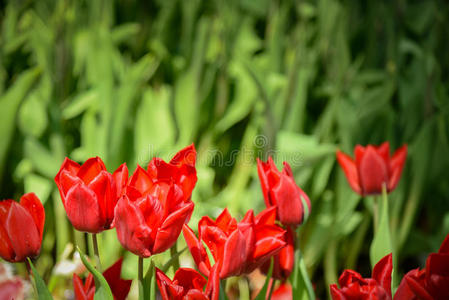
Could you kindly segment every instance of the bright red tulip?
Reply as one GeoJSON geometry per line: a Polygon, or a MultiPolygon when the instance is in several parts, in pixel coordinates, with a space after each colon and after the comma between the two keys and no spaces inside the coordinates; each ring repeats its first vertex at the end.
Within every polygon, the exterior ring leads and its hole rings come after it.
{"type": "Polygon", "coordinates": [[[339,280],[340,290],[335,283],[330,286],[331,295],[333,300],[359,299],[362,300],[391,300],[391,284],[392,262],[392,255],[390,254],[380,260],[373,268],[372,278],[364,278],[358,273],[352,270],[345,270],[340,277],[339,280]]]}
{"type": "Polygon", "coordinates": [[[271,300],[292,300],[293,298],[292,287],[289,283],[285,282],[282,282],[273,292],[271,298],[271,300]]]}
{"type": "MultiPolygon", "coordinates": [[[[287,231],[286,231],[284,239],[286,243],[286,246],[280,250],[278,254],[274,256],[274,262],[272,274],[272,277],[276,279],[285,281],[290,275],[293,269],[294,264],[295,238],[295,232],[291,227],[287,227],[287,231]]],[[[263,273],[267,274],[270,266],[270,261],[267,261],[262,265],[261,269],[263,273]]]]}
{"type": "Polygon", "coordinates": [[[4,259],[10,262],[20,262],[25,261],[27,257],[33,258],[39,255],[40,251],[45,220],[45,213],[43,205],[34,193],[27,193],[21,197],[19,204],[13,200],[5,200],[0,202],[0,256],[4,259]]]}
{"type": "Polygon", "coordinates": [[[364,147],[357,145],[354,150],[355,156],[355,161],[350,157],[341,151],[337,151],[337,159],[344,172],[351,187],[354,191],[363,196],[382,193],[382,185],[385,184],[387,192],[391,192],[397,186],[406,160],[407,152],[407,146],[405,145],[400,148],[390,157],[390,150],[389,143],[386,142],[377,147],[372,145],[364,147]]]}
{"type": "MultiPolygon", "coordinates": [[[[102,273],[108,283],[110,287],[115,300],[125,300],[129,292],[131,286],[132,280],[125,280],[120,277],[121,273],[123,259],[121,258],[114,264],[102,273]]],[[[73,274],[73,284],[74,288],[75,300],[93,300],[95,291],[95,283],[93,277],[90,272],[84,284],[81,279],[77,274],[73,274]]]]}
{"type": "Polygon", "coordinates": [[[258,173],[265,201],[267,207],[277,206],[277,217],[279,221],[285,225],[293,225],[293,226],[302,224],[309,214],[311,209],[311,204],[307,195],[296,185],[290,165],[286,162],[284,162],[284,168],[282,172],[278,170],[272,158],[270,156],[266,163],[258,159],[257,161],[258,173]]]}
{"type": "Polygon", "coordinates": [[[172,281],[160,270],[156,268],[156,280],[161,294],[162,300],[218,300],[219,296],[220,281],[218,275],[217,265],[211,269],[209,280],[207,280],[199,273],[196,270],[188,268],[179,268],[176,272],[172,281]]]}
{"type": "Polygon", "coordinates": [[[118,168],[116,172],[112,175],[108,173],[103,161],[98,157],[88,159],[82,166],[67,158],[64,161],[59,172],[55,177],[55,181],[58,187],[62,201],[68,217],[75,229],[86,232],[93,233],[97,233],[112,228],[112,223],[114,216],[114,209],[118,199],[118,196],[122,194],[124,186],[123,182],[127,180],[128,172],[126,165],[124,164],[118,168]],[[116,185],[115,177],[118,180],[116,185]]]}
{"type": "Polygon", "coordinates": [[[411,271],[406,274],[402,280],[400,285],[395,295],[395,300],[415,299],[432,300],[430,299],[438,300],[449,299],[449,234],[448,234],[442,244],[438,253],[433,253],[428,256],[425,269],[421,270],[417,269],[411,271]]]}
{"type": "Polygon", "coordinates": [[[196,157],[196,150],[193,144],[179,151],[168,164],[163,160],[159,158],[153,158],[148,165],[147,171],[152,175],[150,176],[160,182],[161,181],[172,182],[177,185],[182,189],[184,198],[186,201],[190,199],[191,195],[197,181],[196,168],[195,169],[196,157]]]}
{"type": "Polygon", "coordinates": [[[229,213],[226,209],[219,215],[215,221],[205,215],[200,221],[198,227],[198,239],[188,226],[184,224],[183,233],[190,251],[201,273],[208,276],[211,268],[214,263],[218,264],[220,278],[225,278],[250,272],[259,267],[267,260],[278,253],[286,244],[284,240],[284,230],[275,224],[275,207],[265,210],[255,217],[252,210],[248,211],[242,221],[238,223],[229,213]],[[213,258],[214,262],[210,261],[208,255],[207,251],[203,244],[207,245],[213,258]]]}
{"type": "Polygon", "coordinates": [[[119,200],[115,209],[115,224],[119,241],[124,247],[133,253],[141,257],[148,257],[154,254],[162,252],[170,248],[176,241],[182,229],[182,227],[190,218],[194,206],[193,202],[184,200],[184,196],[181,188],[172,182],[154,180],[148,172],[138,166],[134,173],[130,178],[125,193],[119,200]]]}

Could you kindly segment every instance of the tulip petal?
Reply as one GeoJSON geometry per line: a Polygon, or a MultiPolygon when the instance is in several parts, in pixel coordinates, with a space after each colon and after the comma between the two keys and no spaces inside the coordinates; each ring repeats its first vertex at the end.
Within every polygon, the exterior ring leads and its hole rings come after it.
{"type": "Polygon", "coordinates": [[[253,259],[256,261],[257,265],[261,265],[267,259],[280,252],[282,248],[286,246],[286,242],[282,239],[276,238],[268,234],[264,238],[258,237],[256,240],[255,248],[253,254],[253,259]]]}
{"type": "Polygon", "coordinates": [[[250,254],[248,249],[246,247],[246,242],[244,234],[238,229],[232,232],[225,244],[223,257],[218,262],[221,263],[220,278],[224,278],[235,275],[238,275],[242,273],[245,262],[248,260],[250,254]]]}
{"type": "Polygon", "coordinates": [[[121,273],[123,258],[118,259],[113,265],[103,272],[103,275],[108,283],[114,296],[114,300],[125,300],[129,292],[131,286],[132,280],[125,280],[121,278],[121,273]]]}
{"type": "Polygon", "coordinates": [[[225,208],[220,215],[216,218],[215,225],[223,231],[228,233],[235,230],[237,227],[237,222],[230,214],[227,208],[225,208]]]}
{"type": "Polygon", "coordinates": [[[405,145],[400,148],[396,150],[396,151],[391,158],[390,163],[390,172],[388,186],[388,191],[390,191],[394,190],[398,183],[402,173],[403,168],[405,164],[407,153],[407,145],[405,145]]]}
{"type": "Polygon", "coordinates": [[[181,268],[176,271],[176,272],[173,279],[174,282],[178,282],[176,283],[181,286],[186,290],[196,289],[199,290],[203,290],[204,286],[206,285],[207,281],[202,275],[195,270],[190,268],[181,268]]]}
{"type": "Polygon", "coordinates": [[[169,293],[168,295],[167,286],[173,285],[172,284],[172,282],[160,269],[156,268],[155,270],[156,280],[159,290],[160,291],[162,300],[169,300],[171,299],[169,293]]]}
{"type": "Polygon", "coordinates": [[[388,141],[383,143],[379,146],[374,148],[376,149],[376,151],[383,159],[386,163],[388,163],[390,159],[390,146],[388,141]]]}
{"type": "Polygon", "coordinates": [[[12,247],[10,239],[5,225],[9,212],[11,205],[15,200],[5,200],[0,202],[0,256],[4,259],[12,262],[14,259],[14,251],[12,247]]]}
{"type": "Polygon", "coordinates": [[[286,225],[298,225],[302,223],[303,218],[304,214],[304,210],[301,199],[301,194],[299,188],[296,184],[292,178],[285,175],[282,175],[279,182],[276,186],[272,188],[270,194],[272,198],[276,198],[276,204],[277,202],[279,220],[286,225]]]}
{"type": "Polygon", "coordinates": [[[71,188],[77,184],[84,184],[84,182],[79,178],[75,175],[66,170],[63,170],[60,175],[59,178],[58,183],[58,187],[63,204],[65,207],[65,203],[67,194],[71,188]]]}
{"type": "Polygon", "coordinates": [[[26,259],[26,257],[34,257],[39,254],[41,245],[40,233],[35,223],[33,218],[27,210],[14,201],[11,205],[8,216],[5,223],[5,227],[8,233],[11,244],[15,254],[14,261],[22,261],[26,259]]]}
{"type": "Polygon", "coordinates": [[[129,201],[128,197],[125,194],[118,202],[115,209],[115,224],[118,238],[121,244],[127,249],[133,253],[141,257],[148,257],[152,254],[150,250],[152,242],[151,236],[152,230],[146,225],[144,217],[140,211],[133,202],[129,201]]]}
{"type": "Polygon", "coordinates": [[[114,212],[115,206],[117,202],[117,196],[116,185],[112,175],[106,171],[102,171],[93,179],[92,179],[88,186],[91,190],[95,193],[99,209],[100,217],[102,223],[102,227],[109,230],[114,217],[114,212]]]}
{"type": "Polygon", "coordinates": [[[77,274],[73,274],[72,282],[73,282],[74,293],[75,299],[80,300],[87,300],[88,298],[84,289],[84,287],[83,283],[81,279],[77,274]]]}
{"type": "Polygon", "coordinates": [[[276,211],[277,207],[273,206],[266,209],[265,209],[261,212],[255,217],[255,221],[256,225],[274,225],[276,220],[276,211]]]}
{"type": "Polygon", "coordinates": [[[138,191],[139,191],[142,196],[146,195],[150,190],[153,185],[153,181],[151,177],[149,175],[143,168],[138,165],[132,176],[130,177],[128,185],[133,187],[138,191]]]}
{"type": "Polygon", "coordinates": [[[394,296],[394,300],[409,300],[411,299],[415,300],[419,299],[426,300],[432,300],[433,298],[429,295],[424,286],[425,285],[424,278],[424,272],[417,269],[415,269],[408,272],[403,278],[394,296]]]}
{"type": "Polygon", "coordinates": [[[374,147],[368,145],[364,154],[358,166],[359,173],[360,183],[363,193],[363,195],[378,194],[382,193],[382,184],[388,184],[388,166],[381,156],[376,152],[374,147]]]}
{"type": "Polygon", "coordinates": [[[333,300],[347,300],[343,293],[339,290],[336,284],[332,284],[330,285],[330,289],[331,295],[333,300]]]}
{"type": "Polygon", "coordinates": [[[344,153],[338,150],[336,156],[337,154],[337,160],[340,165],[342,168],[345,174],[349,184],[354,191],[359,194],[361,194],[362,193],[359,180],[358,173],[356,165],[352,159],[352,158],[347,155],[344,153]]]}
{"type": "Polygon", "coordinates": [[[171,247],[176,241],[181,231],[183,226],[190,217],[193,211],[194,206],[193,202],[188,203],[182,208],[169,215],[157,232],[153,249],[153,253],[159,253],[164,251],[171,247]]]}
{"type": "Polygon", "coordinates": [[[205,293],[209,298],[209,300],[218,300],[219,298],[220,283],[219,272],[219,266],[220,265],[216,264],[211,269],[207,284],[205,291],[205,293]]]}
{"type": "Polygon", "coordinates": [[[55,177],[55,180],[58,185],[59,183],[59,179],[62,172],[62,171],[66,171],[73,176],[76,176],[80,168],[80,165],[72,160],[66,157],[63,162],[59,171],[55,177]]]}
{"type": "Polygon", "coordinates": [[[116,184],[117,198],[117,199],[123,195],[125,191],[126,185],[128,181],[128,169],[126,163],[124,163],[118,167],[114,172],[112,175],[116,184]]]}
{"type": "Polygon", "coordinates": [[[257,166],[258,174],[265,202],[266,206],[269,207],[273,204],[270,201],[268,193],[269,193],[269,183],[268,178],[266,172],[266,168],[264,167],[267,165],[258,158],[257,159],[257,166]]]}
{"type": "Polygon", "coordinates": [[[87,185],[102,171],[106,171],[106,168],[101,158],[97,157],[93,157],[93,158],[88,159],[80,168],[77,174],[78,177],[83,180],[83,182],[87,185]]]}
{"type": "Polygon", "coordinates": [[[192,144],[182,149],[171,159],[170,163],[174,165],[186,165],[195,166],[197,153],[193,143],[192,144]]]}
{"type": "Polygon", "coordinates": [[[184,224],[182,229],[184,238],[191,254],[200,272],[206,276],[209,276],[210,263],[208,258],[207,253],[204,247],[195,235],[188,225],[184,224]]]}
{"type": "Polygon", "coordinates": [[[43,206],[41,202],[37,196],[33,193],[27,193],[22,196],[20,200],[20,205],[26,209],[32,217],[36,225],[39,232],[40,239],[42,240],[45,220],[45,211],[43,206]]]}
{"type": "Polygon", "coordinates": [[[101,217],[100,208],[95,193],[91,190],[83,183],[79,183],[71,188],[67,194],[66,197],[65,207],[67,215],[73,226],[78,230],[92,233],[96,233],[102,230],[103,221],[101,217]]]}
{"type": "Polygon", "coordinates": [[[389,254],[384,257],[374,266],[372,274],[373,279],[375,279],[388,293],[391,297],[391,275],[393,267],[392,255],[391,253],[389,254]]]}

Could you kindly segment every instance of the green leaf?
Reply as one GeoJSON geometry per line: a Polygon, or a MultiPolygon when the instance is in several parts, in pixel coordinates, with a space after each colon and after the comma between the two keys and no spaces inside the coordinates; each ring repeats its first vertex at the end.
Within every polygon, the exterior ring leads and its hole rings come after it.
{"type": "Polygon", "coordinates": [[[38,295],[38,300],[52,300],[53,298],[47,287],[45,283],[38,273],[33,264],[29,258],[27,258],[27,259],[32,271],[38,295]]]}
{"type": "Polygon", "coordinates": [[[315,296],[311,282],[309,278],[305,264],[298,245],[297,244],[295,252],[295,264],[292,276],[292,289],[293,299],[303,299],[303,295],[307,295],[309,300],[315,300],[315,296]]]}
{"type": "Polygon", "coordinates": [[[94,268],[90,262],[87,259],[84,253],[78,248],[79,249],[77,249],[80,254],[81,259],[83,263],[89,271],[94,277],[95,281],[95,293],[94,300],[114,300],[114,298],[111,290],[106,280],[100,272],[94,268]]]}
{"type": "MultiPolygon", "coordinates": [[[[273,259],[270,259],[270,265],[269,269],[264,285],[256,297],[255,300],[265,300],[268,288],[270,281],[272,278],[273,267],[274,265],[273,259]]],[[[272,288],[274,288],[273,286],[272,288]]],[[[274,285],[274,282],[273,283],[274,285]]]]}
{"type": "Polygon", "coordinates": [[[32,93],[24,102],[21,107],[19,111],[19,127],[24,134],[31,135],[35,137],[40,137],[46,129],[48,123],[46,111],[46,106],[45,102],[40,99],[36,93],[32,93]]]}
{"type": "Polygon", "coordinates": [[[147,272],[144,277],[143,281],[143,285],[142,286],[142,282],[139,281],[139,300],[156,300],[156,284],[155,267],[154,262],[152,259],[151,262],[147,272]]]}
{"type": "Polygon", "coordinates": [[[370,250],[370,259],[372,267],[382,258],[386,255],[392,253],[393,251],[392,243],[390,233],[389,222],[389,218],[388,199],[385,191],[381,201],[380,212],[377,231],[372,242],[370,250]]]}

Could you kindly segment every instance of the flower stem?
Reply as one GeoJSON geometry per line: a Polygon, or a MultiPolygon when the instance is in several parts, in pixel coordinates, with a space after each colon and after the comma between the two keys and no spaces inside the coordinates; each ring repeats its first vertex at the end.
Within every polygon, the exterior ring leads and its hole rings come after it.
{"type": "Polygon", "coordinates": [[[308,275],[306,266],[303,257],[301,253],[300,248],[299,234],[297,233],[296,237],[295,254],[295,264],[297,264],[298,265],[294,268],[298,270],[295,273],[294,280],[302,280],[306,288],[306,292],[309,300],[315,300],[315,295],[312,284],[308,275]]]}
{"type": "Polygon", "coordinates": [[[274,288],[276,281],[274,278],[270,278],[270,280],[269,287],[266,299],[269,300],[271,299],[274,289],[274,288]]]}
{"type": "Polygon", "coordinates": [[[144,291],[143,286],[144,288],[143,275],[143,258],[139,256],[138,261],[138,274],[139,292],[139,300],[143,300],[144,298],[144,291]]]}
{"type": "Polygon", "coordinates": [[[92,238],[93,244],[94,254],[96,262],[96,266],[98,270],[101,274],[102,270],[102,268],[99,254],[97,238],[96,233],[92,234],[92,238]]]}
{"type": "Polygon", "coordinates": [[[172,261],[173,271],[175,272],[180,268],[180,264],[178,252],[177,245],[176,241],[175,243],[170,249],[170,254],[173,259],[174,257],[173,263],[172,261]]]}

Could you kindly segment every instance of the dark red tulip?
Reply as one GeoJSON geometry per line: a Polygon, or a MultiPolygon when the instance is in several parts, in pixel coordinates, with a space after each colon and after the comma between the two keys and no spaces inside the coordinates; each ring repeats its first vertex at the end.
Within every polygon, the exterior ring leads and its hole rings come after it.
{"type": "Polygon", "coordinates": [[[116,172],[112,175],[108,173],[103,161],[98,157],[88,159],[82,166],[67,158],[64,161],[59,172],[55,177],[55,181],[58,187],[65,210],[70,221],[76,230],[92,233],[97,233],[112,228],[112,223],[114,216],[114,209],[118,199],[124,188],[123,181],[127,180],[128,172],[126,165],[124,164],[118,168],[116,172]],[[118,180],[117,185],[114,177],[118,180]]]}
{"type": "MultiPolygon", "coordinates": [[[[122,264],[123,258],[118,259],[113,265],[103,272],[103,276],[104,276],[107,282],[110,287],[115,300],[125,300],[129,292],[131,286],[132,280],[125,280],[120,277],[121,275],[122,264]]],[[[83,285],[81,278],[77,274],[73,274],[73,284],[74,288],[75,300],[93,300],[95,292],[95,283],[93,277],[90,272],[83,285]]]]}
{"type": "MultiPolygon", "coordinates": [[[[273,266],[272,277],[276,279],[285,281],[290,275],[293,269],[294,264],[295,238],[294,236],[295,234],[294,230],[290,227],[288,227],[284,237],[284,241],[286,242],[286,246],[280,250],[279,254],[274,256],[274,262],[273,266]]],[[[261,268],[263,273],[267,274],[270,266],[270,261],[266,261],[261,268]]]]}
{"type": "Polygon", "coordinates": [[[272,158],[270,156],[266,163],[258,159],[257,161],[258,173],[265,201],[267,207],[277,206],[277,217],[279,221],[285,225],[298,225],[302,224],[309,214],[311,209],[311,204],[307,195],[295,183],[290,165],[286,162],[284,162],[284,168],[282,172],[278,170],[272,158]]]}
{"type": "Polygon", "coordinates": [[[184,201],[182,189],[177,185],[172,182],[154,180],[147,171],[138,166],[134,173],[130,178],[125,193],[119,200],[115,209],[115,224],[119,241],[126,249],[141,257],[148,257],[154,254],[162,252],[174,245],[182,229],[182,226],[189,220],[193,210],[194,204],[190,201],[184,201]]]}
{"type": "Polygon", "coordinates": [[[286,244],[284,240],[284,230],[275,224],[275,207],[265,210],[255,217],[252,210],[248,211],[242,221],[238,223],[229,213],[227,208],[219,215],[215,221],[206,216],[201,219],[198,226],[198,239],[188,226],[184,224],[183,233],[190,251],[200,271],[208,277],[211,268],[215,263],[219,265],[219,275],[221,279],[233,276],[248,273],[259,267],[272,256],[277,254],[286,244]],[[214,261],[210,261],[204,243],[209,249],[214,261]]]}
{"type": "Polygon", "coordinates": [[[390,150],[389,143],[387,141],[378,147],[371,145],[364,147],[357,145],[354,150],[355,156],[355,160],[341,151],[337,151],[337,159],[344,172],[351,187],[354,191],[363,196],[382,193],[382,185],[385,184],[387,192],[391,192],[397,186],[406,160],[407,152],[407,146],[405,145],[400,148],[390,157],[390,150]]]}
{"type": "Polygon", "coordinates": [[[340,277],[339,280],[340,290],[335,283],[330,286],[331,295],[333,300],[359,299],[362,300],[387,300],[392,299],[391,292],[392,255],[390,254],[380,260],[373,268],[372,278],[364,278],[358,273],[352,270],[345,270],[340,277]]]}
{"type": "Polygon", "coordinates": [[[34,193],[27,193],[21,197],[19,204],[13,200],[5,200],[0,202],[0,256],[4,259],[10,262],[20,262],[25,261],[27,257],[32,258],[38,256],[40,252],[45,220],[45,213],[43,205],[34,193]]]}
{"type": "Polygon", "coordinates": [[[449,234],[448,234],[442,244],[438,253],[433,253],[428,256],[425,269],[422,270],[416,269],[409,272],[403,278],[394,298],[395,300],[416,299],[421,299],[428,300],[432,299],[437,300],[449,299],[449,234]]]}
{"type": "Polygon", "coordinates": [[[193,190],[197,181],[196,168],[195,169],[196,157],[196,150],[193,144],[179,151],[168,164],[163,160],[159,158],[153,158],[148,165],[147,171],[152,175],[150,176],[160,182],[161,181],[172,182],[180,187],[183,193],[184,199],[186,201],[190,199],[193,190]]]}
{"type": "Polygon", "coordinates": [[[156,280],[161,294],[162,300],[218,300],[220,284],[217,265],[211,269],[210,276],[207,280],[199,273],[196,270],[188,268],[179,268],[176,272],[172,281],[160,270],[156,268],[156,280]]]}

